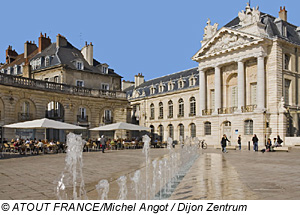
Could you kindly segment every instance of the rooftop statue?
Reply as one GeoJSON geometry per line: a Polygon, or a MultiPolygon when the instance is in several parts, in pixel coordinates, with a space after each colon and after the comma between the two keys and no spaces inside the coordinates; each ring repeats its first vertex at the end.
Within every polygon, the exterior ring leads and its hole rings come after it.
{"type": "Polygon", "coordinates": [[[206,40],[208,40],[214,36],[215,33],[216,35],[217,29],[219,24],[217,23],[215,23],[212,27],[211,22],[211,21],[208,17],[207,25],[204,29],[204,33],[203,38],[204,42],[206,40]]]}
{"type": "Polygon", "coordinates": [[[253,6],[252,10],[248,2],[247,5],[244,12],[244,10],[243,10],[240,12],[239,12],[238,16],[240,20],[240,22],[239,24],[243,27],[251,24],[256,23],[260,21],[260,13],[258,5],[255,9],[253,6]]]}

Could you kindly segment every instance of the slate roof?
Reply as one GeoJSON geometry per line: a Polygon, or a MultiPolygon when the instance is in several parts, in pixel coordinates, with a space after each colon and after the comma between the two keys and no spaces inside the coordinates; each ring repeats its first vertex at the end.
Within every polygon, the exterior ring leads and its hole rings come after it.
{"type": "MultiPolygon", "coordinates": [[[[51,45],[31,59],[31,61],[35,60],[39,58],[42,58],[41,66],[38,70],[45,68],[46,68],[44,61],[46,56],[50,56],[51,57],[50,62],[50,67],[53,66],[62,64],[66,66],[70,69],[72,69],[77,70],[76,66],[75,61],[78,60],[82,61],[84,65],[84,70],[82,71],[89,72],[103,74],[101,68],[101,63],[94,59],[93,60],[93,66],[89,65],[88,63],[83,56],[81,52],[81,51],[74,47],[71,43],[67,42],[67,46],[63,46],[58,48],[56,47],[56,43],[52,43],[51,45]]],[[[121,76],[115,73],[114,70],[109,68],[108,70],[108,74],[111,75],[121,77],[121,76]]]]}
{"type": "Polygon", "coordinates": [[[156,94],[151,94],[151,95],[162,94],[168,92],[172,92],[168,90],[168,84],[170,80],[173,82],[174,86],[173,91],[181,90],[190,88],[194,88],[199,86],[199,75],[197,70],[197,66],[196,68],[193,68],[175,73],[150,80],[145,82],[136,88],[132,86],[126,89],[125,90],[127,97],[128,98],[132,96],[134,90],[138,91],[141,96],[143,92],[145,92],[145,96],[150,96],[150,88],[153,86],[156,88],[155,93],[156,94]],[[190,86],[189,79],[192,75],[195,77],[195,84],[194,86],[190,86]],[[184,82],[184,87],[180,89],[178,87],[178,82],[181,78],[184,82]],[[163,92],[158,92],[158,88],[161,82],[164,86],[164,88],[163,92]]]}

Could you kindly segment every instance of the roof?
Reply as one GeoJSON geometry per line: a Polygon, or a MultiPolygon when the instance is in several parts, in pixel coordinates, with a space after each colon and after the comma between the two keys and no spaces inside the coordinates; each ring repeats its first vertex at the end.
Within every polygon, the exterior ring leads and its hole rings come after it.
{"type": "MultiPolygon", "coordinates": [[[[4,64],[1,68],[0,66],[0,69],[6,69],[10,67],[12,67],[16,65],[20,65],[24,63],[25,63],[24,53],[23,53],[19,55],[18,55],[15,60],[8,64],[4,64]]],[[[29,60],[35,56],[38,52],[38,49],[37,49],[33,51],[28,57],[29,60]]]]}
{"type": "Polygon", "coordinates": [[[194,88],[199,86],[199,81],[197,67],[181,71],[171,74],[157,78],[147,81],[135,88],[135,86],[132,86],[124,90],[126,91],[127,97],[131,97],[135,89],[141,96],[145,91],[145,96],[150,96],[150,89],[152,86],[158,88],[158,87],[161,83],[165,86],[163,92],[158,92],[158,90],[155,91],[155,94],[151,94],[151,96],[157,94],[162,94],[171,91],[168,91],[168,87],[167,87],[169,82],[172,81],[174,85],[173,91],[181,90],[190,88],[194,88]],[[189,78],[192,76],[196,79],[195,85],[191,86],[190,86],[189,82],[189,78]],[[181,78],[184,82],[184,87],[179,89],[178,84],[178,80],[180,80],[181,78]]]}

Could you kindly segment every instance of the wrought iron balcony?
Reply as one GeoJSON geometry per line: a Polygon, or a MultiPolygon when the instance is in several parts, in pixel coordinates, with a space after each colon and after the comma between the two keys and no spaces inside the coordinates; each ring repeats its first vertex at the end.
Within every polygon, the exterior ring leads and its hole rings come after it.
{"type": "Polygon", "coordinates": [[[248,106],[243,106],[241,107],[241,111],[244,113],[249,112],[253,112],[257,106],[258,105],[246,105],[248,106]]]}
{"type": "Polygon", "coordinates": [[[88,121],[88,116],[77,115],[77,122],[82,123],[87,123],[88,121]]]}
{"type": "Polygon", "coordinates": [[[212,115],[213,111],[212,109],[206,109],[202,110],[202,116],[212,115]]]}
{"type": "Polygon", "coordinates": [[[102,120],[104,124],[112,124],[113,122],[113,117],[108,118],[110,117],[103,117],[102,120]]]}
{"type": "Polygon", "coordinates": [[[177,117],[180,118],[184,117],[184,114],[182,113],[180,114],[178,114],[177,117]]]}
{"type": "Polygon", "coordinates": [[[228,108],[219,108],[218,110],[218,114],[232,114],[236,111],[234,110],[237,110],[237,107],[230,107],[228,108]]]}
{"type": "Polygon", "coordinates": [[[56,120],[63,119],[63,113],[59,112],[61,111],[49,110],[51,111],[46,110],[45,112],[45,116],[46,118],[56,120]]]}
{"type": "MultiPolygon", "coordinates": [[[[32,120],[33,119],[33,115],[29,113],[18,113],[18,121],[25,121],[32,120]]],[[[1,115],[1,111],[0,113],[1,115]]]]}
{"type": "Polygon", "coordinates": [[[192,117],[197,115],[194,113],[189,113],[189,117],[192,117]]]}

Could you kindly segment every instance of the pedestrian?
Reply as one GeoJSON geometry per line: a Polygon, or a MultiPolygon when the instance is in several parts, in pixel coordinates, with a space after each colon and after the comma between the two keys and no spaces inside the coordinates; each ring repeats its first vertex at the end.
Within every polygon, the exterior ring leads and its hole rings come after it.
{"type": "Polygon", "coordinates": [[[239,147],[239,150],[241,150],[241,135],[239,135],[238,138],[237,142],[239,147]]]}
{"type": "Polygon", "coordinates": [[[280,145],[284,142],[283,141],[280,137],[278,134],[277,138],[277,142],[280,148],[282,145],[280,145]]]}
{"type": "Polygon", "coordinates": [[[259,139],[257,137],[255,133],[252,139],[253,145],[253,149],[254,151],[258,151],[258,143],[259,139]]]}
{"type": "Polygon", "coordinates": [[[266,150],[267,152],[272,151],[272,145],[271,140],[269,137],[266,144],[266,150]]]}
{"type": "Polygon", "coordinates": [[[102,153],[106,153],[104,151],[106,147],[106,142],[105,137],[103,134],[100,139],[101,149],[102,147],[102,153]]]}
{"type": "Polygon", "coordinates": [[[227,143],[227,142],[231,143],[230,142],[227,138],[225,134],[224,134],[221,141],[222,151],[223,153],[227,153],[226,149],[227,143]]]}

